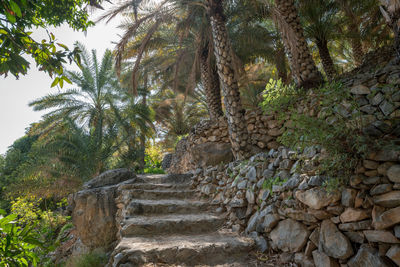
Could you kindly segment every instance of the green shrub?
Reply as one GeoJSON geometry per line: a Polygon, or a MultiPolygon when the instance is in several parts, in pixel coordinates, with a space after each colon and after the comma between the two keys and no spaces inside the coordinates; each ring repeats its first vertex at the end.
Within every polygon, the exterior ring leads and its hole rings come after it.
{"type": "Polygon", "coordinates": [[[154,167],[148,167],[144,169],[143,172],[143,173],[148,174],[165,174],[165,172],[162,168],[154,167]]]}
{"type": "Polygon", "coordinates": [[[99,267],[104,266],[107,264],[108,258],[106,254],[102,251],[98,250],[94,250],[94,251],[78,256],[72,258],[67,261],[66,266],[67,267],[99,267]]]}
{"type": "Polygon", "coordinates": [[[19,217],[15,214],[11,214],[2,218],[6,211],[0,210],[0,266],[8,267],[9,266],[37,266],[39,259],[38,255],[34,252],[36,248],[41,247],[43,245],[38,239],[38,237],[34,230],[34,225],[30,224],[26,224],[23,226],[19,226],[17,218],[19,217]]]}

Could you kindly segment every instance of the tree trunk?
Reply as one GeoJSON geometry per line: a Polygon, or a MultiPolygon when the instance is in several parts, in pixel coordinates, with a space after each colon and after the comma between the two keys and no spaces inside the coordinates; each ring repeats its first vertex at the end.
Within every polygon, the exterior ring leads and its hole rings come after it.
{"type": "Polygon", "coordinates": [[[381,12],[385,19],[388,25],[392,28],[394,35],[394,47],[396,51],[398,59],[400,60],[400,0],[380,0],[381,4],[380,8],[381,12]]]}
{"type": "Polygon", "coordinates": [[[216,59],[218,72],[221,83],[226,109],[226,113],[228,124],[229,135],[232,146],[232,149],[235,159],[242,159],[250,156],[250,148],[249,135],[247,129],[247,125],[244,116],[245,112],[241,103],[240,95],[237,78],[235,75],[232,59],[231,46],[230,42],[228,38],[222,4],[222,0],[208,0],[209,5],[208,7],[211,23],[212,33],[214,45],[214,52],[216,59]]]}
{"type": "Polygon", "coordinates": [[[285,51],[283,46],[279,46],[276,50],[275,57],[274,56],[275,65],[277,70],[278,78],[281,79],[284,84],[287,84],[288,82],[288,76],[286,67],[285,56],[285,51]]]}
{"type": "MultiPolygon", "coordinates": [[[[356,64],[356,66],[360,66],[362,62],[364,55],[363,49],[362,48],[362,44],[359,38],[355,37],[351,39],[351,45],[353,58],[356,64]]],[[[359,33],[358,34],[359,36],[359,33]]]]}
{"type": "MultiPolygon", "coordinates": [[[[145,166],[145,156],[146,138],[145,134],[142,129],[139,137],[140,141],[140,149],[139,164],[139,168],[142,170],[144,170],[145,166]]],[[[141,103],[145,108],[147,105],[147,87],[148,79],[147,74],[145,74],[144,81],[144,89],[146,90],[143,94],[141,103]]]]}
{"type": "Polygon", "coordinates": [[[275,0],[275,7],[273,14],[273,18],[277,23],[282,36],[283,41],[290,65],[293,77],[298,86],[307,89],[319,86],[324,81],[320,72],[319,72],[311,55],[306,41],[304,36],[304,32],[299,19],[297,10],[294,4],[294,0],[275,0]]]}
{"type": "Polygon", "coordinates": [[[334,67],[333,61],[330,54],[327,44],[327,41],[325,40],[317,40],[317,42],[316,42],[324,70],[328,78],[329,81],[333,80],[337,73],[334,67]]]}
{"type": "Polygon", "coordinates": [[[200,63],[201,77],[202,83],[205,89],[207,103],[209,110],[210,119],[214,120],[218,118],[223,115],[222,107],[221,102],[220,85],[218,75],[216,68],[212,68],[209,57],[209,48],[208,43],[204,48],[200,57],[200,63]]]}

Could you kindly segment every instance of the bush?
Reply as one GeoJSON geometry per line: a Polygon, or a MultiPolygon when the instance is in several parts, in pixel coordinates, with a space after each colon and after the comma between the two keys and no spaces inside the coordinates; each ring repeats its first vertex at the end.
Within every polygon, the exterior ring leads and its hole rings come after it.
{"type": "Polygon", "coordinates": [[[38,237],[34,230],[34,225],[30,224],[26,224],[23,226],[18,225],[17,215],[13,214],[3,217],[1,216],[5,215],[5,211],[1,210],[0,211],[0,266],[37,266],[39,259],[38,255],[34,252],[37,247],[42,247],[42,243],[38,239],[38,237]]]}
{"type": "Polygon", "coordinates": [[[97,267],[104,266],[107,264],[108,258],[106,254],[102,251],[98,250],[94,250],[94,251],[78,256],[69,259],[66,264],[66,267],[97,267]]]}

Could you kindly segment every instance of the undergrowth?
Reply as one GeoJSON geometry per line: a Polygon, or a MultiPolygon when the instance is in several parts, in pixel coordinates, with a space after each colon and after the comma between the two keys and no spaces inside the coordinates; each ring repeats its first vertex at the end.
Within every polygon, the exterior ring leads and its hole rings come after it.
{"type": "Polygon", "coordinates": [[[332,178],[327,180],[325,185],[329,187],[336,187],[346,182],[353,173],[356,166],[370,151],[380,146],[378,141],[371,138],[362,132],[363,118],[359,112],[357,103],[348,90],[339,83],[328,83],[313,91],[298,90],[292,85],[287,86],[279,81],[270,81],[264,93],[264,100],[261,106],[267,114],[276,114],[278,119],[286,122],[287,127],[282,135],[278,138],[279,142],[288,147],[304,150],[304,148],[312,146],[321,146],[326,152],[323,157],[319,159],[319,165],[317,169],[317,174],[322,174],[332,178]]]}

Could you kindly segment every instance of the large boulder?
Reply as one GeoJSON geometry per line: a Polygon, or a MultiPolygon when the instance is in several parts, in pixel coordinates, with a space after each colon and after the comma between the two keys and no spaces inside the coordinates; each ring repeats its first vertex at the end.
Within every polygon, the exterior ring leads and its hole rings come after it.
{"type": "Polygon", "coordinates": [[[296,252],[301,251],[306,244],[310,233],[307,229],[305,225],[294,220],[290,219],[285,219],[287,220],[280,221],[277,227],[271,232],[270,237],[272,241],[272,246],[281,250],[285,252],[296,252]]]}
{"type": "Polygon", "coordinates": [[[192,157],[193,159],[199,167],[213,166],[217,165],[221,163],[229,163],[234,159],[233,156],[230,143],[220,143],[208,142],[194,146],[191,150],[192,157]]]}
{"type": "Polygon", "coordinates": [[[320,229],[319,240],[319,248],[323,250],[328,256],[338,259],[346,259],[353,255],[353,250],[350,242],[348,238],[337,229],[336,225],[329,220],[324,220],[321,225],[320,229]]]}
{"type": "Polygon", "coordinates": [[[163,170],[168,170],[166,169],[170,168],[174,154],[170,153],[166,154],[163,158],[161,165],[163,170]]]}
{"type": "Polygon", "coordinates": [[[133,172],[128,169],[124,168],[119,169],[111,170],[110,170],[103,173],[84,184],[83,188],[85,189],[89,189],[101,187],[110,185],[114,185],[130,179],[136,178],[136,176],[133,172]]]}

